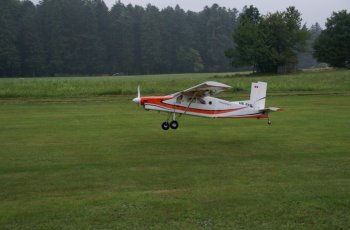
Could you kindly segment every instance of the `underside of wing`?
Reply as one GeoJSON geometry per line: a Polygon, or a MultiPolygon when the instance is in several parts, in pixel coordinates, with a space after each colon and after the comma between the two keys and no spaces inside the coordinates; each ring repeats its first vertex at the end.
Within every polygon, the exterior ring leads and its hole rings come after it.
{"type": "Polygon", "coordinates": [[[185,90],[180,92],[182,94],[191,97],[202,97],[210,95],[213,95],[227,90],[231,88],[232,87],[222,83],[212,81],[208,81],[198,85],[185,90]]]}

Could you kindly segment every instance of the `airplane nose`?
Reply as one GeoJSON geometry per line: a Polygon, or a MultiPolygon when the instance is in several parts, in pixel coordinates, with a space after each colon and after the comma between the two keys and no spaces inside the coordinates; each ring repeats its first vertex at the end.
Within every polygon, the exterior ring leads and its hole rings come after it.
{"type": "Polygon", "coordinates": [[[133,101],[134,103],[139,104],[140,102],[140,98],[138,97],[136,98],[134,98],[133,101]]]}

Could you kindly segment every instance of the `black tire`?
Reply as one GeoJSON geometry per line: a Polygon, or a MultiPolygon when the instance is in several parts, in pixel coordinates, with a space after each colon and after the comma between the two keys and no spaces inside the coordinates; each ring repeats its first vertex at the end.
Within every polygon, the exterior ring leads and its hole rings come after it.
{"type": "Polygon", "coordinates": [[[268,121],[268,125],[271,125],[273,123],[270,121],[268,121]]]}
{"type": "Polygon", "coordinates": [[[161,126],[163,130],[168,130],[169,128],[170,127],[168,122],[164,122],[164,124],[163,122],[161,126]]]}
{"type": "Polygon", "coordinates": [[[178,122],[174,120],[174,122],[173,120],[170,124],[170,127],[173,129],[177,129],[179,126],[178,122]]]}

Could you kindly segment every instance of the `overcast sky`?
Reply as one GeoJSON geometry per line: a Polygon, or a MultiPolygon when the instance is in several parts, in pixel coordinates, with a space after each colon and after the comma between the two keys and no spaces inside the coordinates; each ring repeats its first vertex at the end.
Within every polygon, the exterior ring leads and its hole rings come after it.
{"type": "MultiPolygon", "coordinates": [[[[186,10],[197,11],[201,11],[205,5],[210,6],[215,3],[221,6],[224,6],[228,8],[235,8],[240,11],[246,5],[253,5],[258,8],[261,14],[265,14],[268,12],[274,12],[278,10],[283,11],[289,6],[294,6],[301,12],[304,23],[307,23],[308,27],[318,21],[323,28],[327,18],[330,17],[333,11],[337,11],[345,9],[350,11],[350,0],[121,0],[121,3],[145,6],[149,3],[156,6],[161,9],[170,6],[174,7],[177,3],[182,8],[186,10]]],[[[117,0],[104,0],[108,7],[112,7],[117,0]]],[[[40,0],[32,0],[36,3],[40,0]]]]}

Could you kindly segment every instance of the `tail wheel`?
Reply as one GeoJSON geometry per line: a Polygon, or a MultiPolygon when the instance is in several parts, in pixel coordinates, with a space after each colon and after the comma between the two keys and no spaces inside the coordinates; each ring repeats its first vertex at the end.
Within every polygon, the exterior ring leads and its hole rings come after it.
{"type": "Polygon", "coordinates": [[[177,121],[175,120],[174,120],[170,123],[170,127],[173,129],[177,129],[179,125],[177,121]]]}
{"type": "Polygon", "coordinates": [[[163,130],[168,130],[169,128],[169,123],[168,122],[164,122],[164,124],[163,122],[161,126],[163,130]]]}

